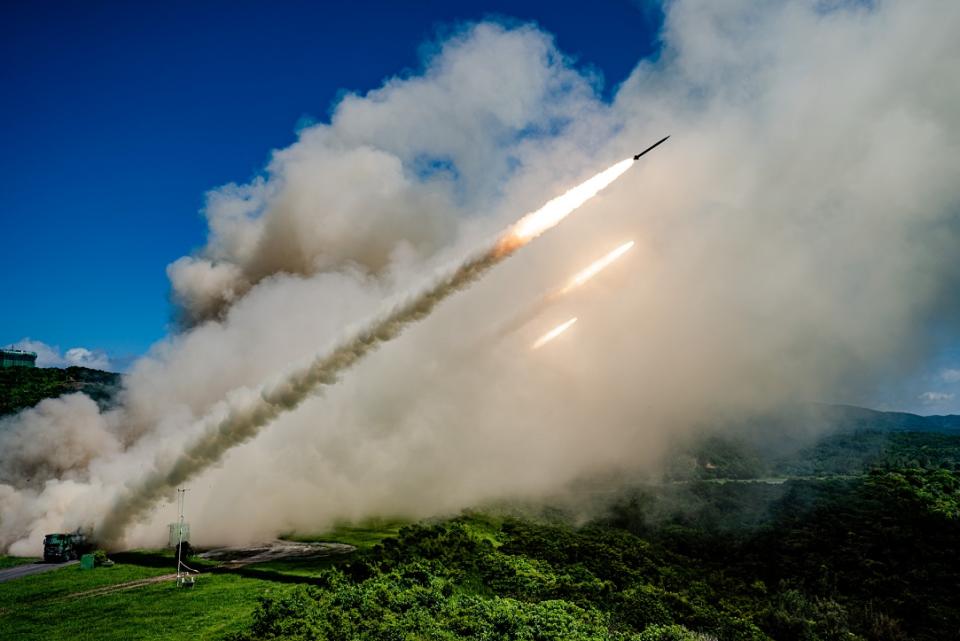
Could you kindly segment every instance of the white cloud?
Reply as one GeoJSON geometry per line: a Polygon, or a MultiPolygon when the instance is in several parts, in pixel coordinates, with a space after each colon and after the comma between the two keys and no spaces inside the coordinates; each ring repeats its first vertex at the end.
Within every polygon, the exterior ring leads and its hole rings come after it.
{"type": "Polygon", "coordinates": [[[960,382],[960,369],[952,369],[948,368],[941,371],[940,376],[943,381],[947,383],[955,383],[960,382]]]}
{"type": "Polygon", "coordinates": [[[110,361],[106,353],[99,351],[94,351],[81,347],[77,347],[69,349],[65,352],[64,359],[68,365],[72,365],[105,370],[111,367],[110,361]]]}
{"type": "Polygon", "coordinates": [[[74,347],[61,354],[59,346],[53,346],[29,338],[25,338],[11,345],[16,349],[36,352],[38,356],[36,364],[39,367],[56,367],[60,368],[74,366],[78,366],[103,370],[110,370],[112,366],[108,355],[101,350],[92,350],[82,347],[74,347]]]}
{"type": "Polygon", "coordinates": [[[948,393],[928,391],[919,395],[920,400],[927,404],[933,404],[940,403],[952,400],[956,396],[952,393],[948,393]]]}

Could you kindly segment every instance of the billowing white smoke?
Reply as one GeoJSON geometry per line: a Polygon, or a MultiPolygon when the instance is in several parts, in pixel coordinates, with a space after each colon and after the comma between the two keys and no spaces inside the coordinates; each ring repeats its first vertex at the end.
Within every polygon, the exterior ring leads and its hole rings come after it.
{"type": "Polygon", "coordinates": [[[0,483],[28,486],[49,479],[83,478],[84,472],[94,458],[116,456],[122,449],[114,433],[108,429],[95,402],[85,395],[79,393],[42,401],[34,408],[26,410],[17,417],[0,422],[0,483]]]}
{"type": "Polygon", "coordinates": [[[168,270],[177,298],[193,321],[216,316],[257,282],[278,273],[308,275],[348,268],[379,276],[399,262],[421,261],[456,239],[465,218],[502,204],[498,196],[529,136],[545,135],[552,128],[597,107],[589,80],[568,67],[547,37],[529,27],[509,31],[495,25],[480,25],[444,43],[421,77],[393,80],[365,96],[347,95],[334,111],[330,123],[303,130],[298,143],[273,155],[265,178],[244,186],[232,185],[209,194],[206,212],[211,231],[210,241],[200,256],[180,258],[168,270]]]}
{"type": "MultiPolygon", "coordinates": [[[[101,415],[77,398],[61,399],[3,423],[5,456],[0,461],[0,547],[36,554],[43,531],[99,523],[128,481],[174,461],[208,412],[217,417],[272,377],[333,343],[378,309],[385,298],[408,289],[497,228],[591,171],[629,155],[667,132],[672,140],[568,223],[356,367],[321,398],[310,399],[191,483],[189,515],[199,545],[322,528],[336,520],[381,514],[428,515],[497,497],[541,495],[592,471],[653,466],[667,435],[718,416],[794,400],[858,401],[879,377],[920,361],[933,336],[956,335],[957,308],[946,294],[960,282],[955,254],[960,234],[960,86],[953,80],[960,57],[960,8],[944,3],[901,4],[702,2],[670,3],[659,60],[641,62],[608,105],[595,95],[594,78],[577,71],[537,29],[480,24],[441,44],[420,75],[390,80],[378,91],[341,100],[329,123],[307,128],[293,147],[275,153],[262,180],[217,190],[208,196],[209,242],[200,253],[170,266],[171,280],[193,328],[160,343],[132,368],[117,409],[101,415]],[[629,265],[582,288],[519,333],[482,349],[464,349],[604,250],[632,238],[638,241],[629,265]],[[576,314],[577,331],[531,354],[527,348],[536,335],[576,314]],[[33,429],[72,445],[58,456],[28,444],[33,429]]],[[[163,537],[168,508],[129,532],[128,544],[155,543],[163,537]]]]}

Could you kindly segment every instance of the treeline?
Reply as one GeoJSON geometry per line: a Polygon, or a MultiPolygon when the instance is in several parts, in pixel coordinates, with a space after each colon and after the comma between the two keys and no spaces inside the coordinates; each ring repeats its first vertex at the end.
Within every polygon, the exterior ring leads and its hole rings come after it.
{"type": "MultiPolygon", "coordinates": [[[[732,534],[682,509],[674,519],[662,504],[655,522],[646,517],[659,498],[641,493],[619,503],[609,516],[579,528],[562,522],[472,515],[440,523],[413,526],[342,565],[324,570],[315,585],[280,591],[263,598],[248,632],[234,639],[628,639],[634,641],[698,640],[857,641],[937,640],[957,637],[960,627],[960,482],[953,470],[878,470],[864,478],[824,483],[790,482],[767,508],[765,518],[732,534]]],[[[749,491],[749,485],[729,484],[723,492],[749,491]]]]}
{"type": "Polygon", "coordinates": [[[910,467],[960,469],[960,432],[885,431],[881,429],[864,428],[853,431],[830,431],[803,446],[799,445],[787,452],[771,453],[753,441],[724,434],[703,434],[677,445],[669,459],[664,475],[667,480],[678,481],[694,479],[755,479],[767,477],[818,477],[862,475],[877,467],[898,468],[910,467]]]}
{"type": "Polygon", "coordinates": [[[960,594],[960,475],[950,469],[874,469],[862,478],[821,481],[792,481],[781,485],[696,483],[644,491],[617,505],[605,524],[623,528],[699,563],[709,581],[727,580],[727,588],[752,605],[742,611],[774,639],[818,639],[853,638],[889,640],[960,638],[960,606],[955,595],[960,594]],[[751,595],[742,589],[746,585],[759,591],[751,595]]]}
{"type": "Polygon", "coordinates": [[[12,367],[0,369],[0,416],[11,414],[32,406],[47,398],[51,398],[74,392],[83,392],[102,406],[109,404],[120,385],[122,375],[84,367],[52,368],[34,368],[12,367]]]}

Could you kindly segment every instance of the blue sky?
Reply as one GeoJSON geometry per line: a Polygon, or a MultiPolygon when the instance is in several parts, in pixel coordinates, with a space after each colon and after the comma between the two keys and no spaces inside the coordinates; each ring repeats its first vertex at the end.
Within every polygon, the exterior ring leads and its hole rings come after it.
{"type": "Polygon", "coordinates": [[[639,58],[654,53],[661,14],[655,4],[614,0],[584,4],[545,2],[487,2],[422,1],[402,7],[392,2],[324,3],[311,2],[7,3],[0,21],[3,95],[0,105],[3,151],[0,157],[0,206],[6,243],[0,258],[3,293],[16,301],[15,311],[0,315],[0,343],[28,337],[65,348],[78,345],[107,351],[119,363],[142,352],[166,333],[171,315],[165,265],[202,244],[206,228],[199,213],[205,191],[230,181],[244,182],[262,168],[271,150],[294,142],[296,125],[304,119],[322,120],[342,90],[363,92],[380,85],[382,79],[419,65],[418,49],[457,22],[495,16],[534,21],[556,35],[561,49],[604,74],[607,92],[626,77],[639,58]]]}
{"type": "MultiPolygon", "coordinates": [[[[294,143],[298,122],[324,119],[342,91],[364,92],[382,85],[383,79],[418,67],[423,46],[460,23],[492,17],[533,22],[555,35],[560,49],[602,74],[607,97],[644,56],[656,56],[662,16],[658,3],[646,0],[607,0],[589,3],[424,0],[401,7],[396,2],[319,3],[315,2],[9,3],[0,11],[0,70],[4,99],[0,103],[0,209],[6,242],[0,256],[0,283],[8,301],[0,318],[0,344],[29,337],[65,349],[78,346],[106,352],[120,368],[168,332],[172,314],[165,266],[204,243],[206,227],[200,212],[206,191],[229,182],[245,183],[262,169],[271,151],[294,143]]],[[[952,385],[960,355],[947,352],[913,381],[896,381],[875,405],[933,411],[944,403],[923,401],[922,393],[952,385]]]]}

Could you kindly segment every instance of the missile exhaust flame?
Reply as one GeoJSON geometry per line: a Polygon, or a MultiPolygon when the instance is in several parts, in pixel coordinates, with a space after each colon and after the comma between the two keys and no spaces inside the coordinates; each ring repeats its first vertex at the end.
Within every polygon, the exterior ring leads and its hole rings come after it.
{"type": "MultiPolygon", "coordinates": [[[[356,334],[318,356],[308,365],[290,373],[276,385],[255,390],[243,390],[228,397],[225,413],[220,418],[208,416],[197,425],[199,432],[173,462],[160,455],[142,478],[132,481],[117,498],[99,526],[98,537],[107,546],[121,540],[129,526],[143,517],[179,485],[219,462],[228,450],[251,439],[281,415],[294,409],[319,388],[336,383],[342,373],[382,344],[395,338],[409,325],[426,317],[444,299],[475,281],[491,268],[557,224],[624,173],[635,161],[629,158],[615,164],[523,217],[499,236],[490,246],[438,278],[429,286],[375,318],[356,334]]],[[[577,319],[572,319],[550,336],[547,341],[566,330],[577,319]]]]}
{"type": "Polygon", "coordinates": [[[578,321],[577,317],[573,317],[552,329],[540,337],[531,345],[531,349],[535,350],[540,348],[552,341],[564,333],[578,321]]]}
{"type": "Polygon", "coordinates": [[[567,285],[557,292],[561,295],[565,294],[579,287],[591,279],[618,259],[635,245],[635,242],[631,240],[619,246],[601,258],[595,261],[572,277],[567,285]]]}
{"type": "Polygon", "coordinates": [[[523,245],[558,224],[571,213],[617,179],[633,165],[634,159],[628,158],[619,162],[563,194],[551,200],[539,209],[524,216],[511,227],[501,240],[501,246],[523,245]]]}
{"type": "Polygon", "coordinates": [[[572,276],[565,285],[546,293],[503,325],[496,333],[496,337],[503,338],[520,329],[547,309],[559,298],[582,286],[633,248],[635,242],[631,240],[619,246],[572,276]]]}

